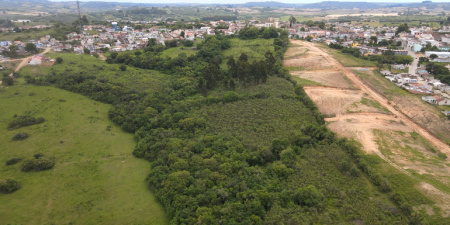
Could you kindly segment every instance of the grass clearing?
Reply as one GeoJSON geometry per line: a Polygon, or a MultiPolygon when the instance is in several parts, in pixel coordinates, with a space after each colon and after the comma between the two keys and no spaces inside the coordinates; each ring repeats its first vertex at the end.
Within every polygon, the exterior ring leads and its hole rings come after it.
{"type": "Polygon", "coordinates": [[[243,40],[236,38],[232,38],[234,39],[230,39],[231,48],[228,49],[223,52],[224,59],[232,55],[237,60],[242,53],[244,53],[248,56],[248,60],[251,62],[256,60],[265,59],[264,55],[268,51],[274,52],[273,41],[275,39],[263,39],[261,38],[249,40],[243,40]]]}
{"type": "Polygon", "coordinates": [[[361,101],[360,102],[361,104],[369,106],[369,107],[373,107],[381,110],[386,113],[390,113],[390,111],[384,107],[378,102],[367,98],[363,97],[361,101]]]}
{"type": "Polygon", "coordinates": [[[296,81],[297,81],[298,84],[304,86],[324,86],[324,85],[318,82],[309,80],[307,79],[301,78],[297,76],[291,76],[292,79],[296,81]]]}
{"type": "Polygon", "coordinates": [[[414,178],[421,182],[423,181],[431,184],[436,188],[450,195],[450,187],[444,183],[450,183],[450,177],[447,173],[448,167],[445,160],[439,158],[438,153],[431,145],[431,144],[422,137],[416,133],[393,132],[389,132],[377,130],[374,130],[374,133],[378,141],[377,141],[380,151],[393,162],[399,164],[403,164],[410,171],[414,178]]]}
{"type": "Polygon", "coordinates": [[[145,179],[151,165],[145,160],[133,157],[131,153],[135,145],[133,135],[124,132],[107,119],[108,105],[93,101],[83,96],[51,87],[26,85],[21,82],[5,89],[0,94],[0,127],[2,131],[0,137],[0,175],[2,179],[10,178],[19,182],[22,188],[12,194],[0,194],[0,217],[3,224],[163,224],[167,224],[164,211],[147,187],[145,179]],[[5,161],[11,158],[20,157],[24,159],[30,158],[37,153],[56,157],[56,163],[53,169],[40,172],[20,172],[21,162],[6,167],[5,161]],[[15,114],[22,115],[26,113],[36,117],[43,116],[46,121],[40,124],[9,131],[5,128],[15,114]],[[15,132],[26,132],[31,135],[28,139],[20,141],[10,141],[15,132]]]}
{"type": "Polygon", "coordinates": [[[72,53],[52,53],[47,55],[51,58],[61,57],[64,61],[60,64],[56,64],[50,67],[36,66],[25,66],[19,73],[23,75],[31,75],[37,77],[53,72],[59,73],[70,72],[93,74],[97,77],[113,81],[113,83],[134,89],[138,91],[144,91],[150,93],[161,90],[163,89],[168,79],[164,77],[168,75],[152,70],[147,70],[129,66],[126,67],[126,71],[121,71],[118,64],[109,64],[104,61],[89,55],[84,54],[76,55],[72,53]]]}
{"type": "MultiPolygon", "coordinates": [[[[165,50],[162,53],[161,51],[161,56],[164,57],[176,58],[179,54],[184,53],[189,57],[190,55],[194,55],[197,51],[197,50],[192,49],[195,45],[192,47],[185,47],[183,46],[170,48],[165,50]]],[[[194,43],[196,43],[195,41],[194,43]]]]}
{"type": "Polygon", "coordinates": [[[330,54],[340,63],[344,66],[347,67],[374,67],[376,66],[375,62],[370,61],[354,57],[354,56],[340,52],[340,51],[333,49],[332,49],[325,45],[317,45],[317,47],[318,47],[330,54]]]}
{"type": "Polygon", "coordinates": [[[18,40],[22,41],[33,40],[37,40],[51,32],[51,30],[47,29],[40,29],[37,31],[25,30],[25,31],[17,33],[9,32],[4,32],[0,33],[0,41],[11,41],[18,40]]]}

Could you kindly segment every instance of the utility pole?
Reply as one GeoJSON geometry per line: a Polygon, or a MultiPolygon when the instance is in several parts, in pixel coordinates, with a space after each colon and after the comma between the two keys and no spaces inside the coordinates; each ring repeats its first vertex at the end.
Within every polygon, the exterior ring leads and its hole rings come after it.
{"type": "Polygon", "coordinates": [[[80,11],[79,1],[77,0],[77,4],[79,17],[80,32],[80,35],[83,31],[82,24],[81,12],[80,11]]]}

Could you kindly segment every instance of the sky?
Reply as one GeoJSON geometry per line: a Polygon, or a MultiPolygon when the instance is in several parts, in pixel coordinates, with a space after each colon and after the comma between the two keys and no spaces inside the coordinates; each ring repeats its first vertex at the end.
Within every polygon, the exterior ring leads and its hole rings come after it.
{"type": "MultiPolygon", "coordinates": [[[[242,4],[248,2],[265,2],[260,0],[163,0],[165,1],[157,0],[80,0],[80,2],[94,1],[115,2],[121,2],[144,3],[157,3],[161,4],[168,3],[193,3],[214,4],[242,4]]],[[[423,1],[421,0],[394,0],[396,1],[388,0],[341,0],[341,2],[366,2],[381,3],[379,2],[386,3],[418,3],[423,1]]],[[[273,1],[287,3],[310,3],[321,2],[324,0],[270,0],[273,1]]],[[[447,2],[450,0],[433,0],[433,2],[447,2]]],[[[49,0],[52,1],[76,1],[74,0],[49,0]]]]}

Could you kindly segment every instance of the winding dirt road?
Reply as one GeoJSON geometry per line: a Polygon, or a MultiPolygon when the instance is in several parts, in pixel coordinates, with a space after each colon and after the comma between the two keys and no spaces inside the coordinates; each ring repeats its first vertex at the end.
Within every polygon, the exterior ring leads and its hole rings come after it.
{"type": "Polygon", "coordinates": [[[401,119],[404,123],[428,141],[442,152],[446,154],[450,154],[450,149],[448,145],[444,142],[432,134],[427,130],[413,121],[403,113],[395,107],[389,103],[388,99],[385,98],[370,88],[358,77],[351,71],[342,65],[330,55],[310,42],[297,40],[291,40],[291,42],[301,45],[318,52],[321,52],[322,56],[330,63],[332,64],[335,69],[339,71],[343,74],[354,83],[356,87],[360,89],[369,95],[378,102],[384,107],[394,114],[397,118],[401,119]]]}

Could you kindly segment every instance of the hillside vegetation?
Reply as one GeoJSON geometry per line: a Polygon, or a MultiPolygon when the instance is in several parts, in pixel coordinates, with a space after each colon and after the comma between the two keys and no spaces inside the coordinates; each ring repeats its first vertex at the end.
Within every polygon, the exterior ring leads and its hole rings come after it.
{"type": "Polygon", "coordinates": [[[107,118],[108,105],[91,100],[83,96],[52,87],[38,86],[23,84],[23,80],[7,88],[0,87],[0,143],[0,182],[7,178],[19,182],[20,188],[13,193],[7,194],[0,193],[0,218],[2,224],[89,224],[93,223],[104,224],[167,224],[165,213],[145,184],[144,178],[150,167],[146,161],[134,157],[130,154],[134,146],[133,136],[122,131],[107,118]],[[26,172],[25,162],[35,158],[37,154],[54,160],[53,169],[37,172],[26,172]],[[45,122],[33,125],[20,123],[27,126],[7,130],[8,125],[25,115],[38,118],[45,118],[45,122]],[[26,133],[29,138],[14,141],[11,139],[18,133],[26,133]],[[152,212],[144,214],[140,212],[152,212]]]}
{"type": "Polygon", "coordinates": [[[137,143],[133,155],[151,161],[151,170],[146,179],[173,224],[278,224],[282,222],[296,224],[315,223],[326,224],[341,223],[394,224],[418,223],[423,219],[412,208],[409,202],[390,185],[370,164],[371,159],[361,154],[354,143],[345,139],[339,139],[325,127],[323,117],[301,87],[292,80],[287,70],[282,67],[282,57],[288,45],[287,33],[281,30],[279,38],[242,40],[221,36],[208,36],[194,55],[181,54],[171,59],[158,53],[153,46],[140,53],[130,52],[111,54],[105,62],[90,60],[79,61],[87,56],[72,56],[46,73],[26,78],[29,83],[54,86],[76,92],[113,105],[107,116],[125,131],[134,132],[137,143]],[[236,52],[239,46],[252,45],[251,52],[252,56],[236,52]],[[142,87],[147,79],[158,81],[161,85],[142,87]],[[140,83],[126,81],[132,74],[139,74],[140,83]],[[120,66],[126,70],[108,72],[120,66]],[[82,68],[94,68],[103,67],[101,71],[82,68]],[[265,43],[261,46],[250,43],[265,43]]]}

